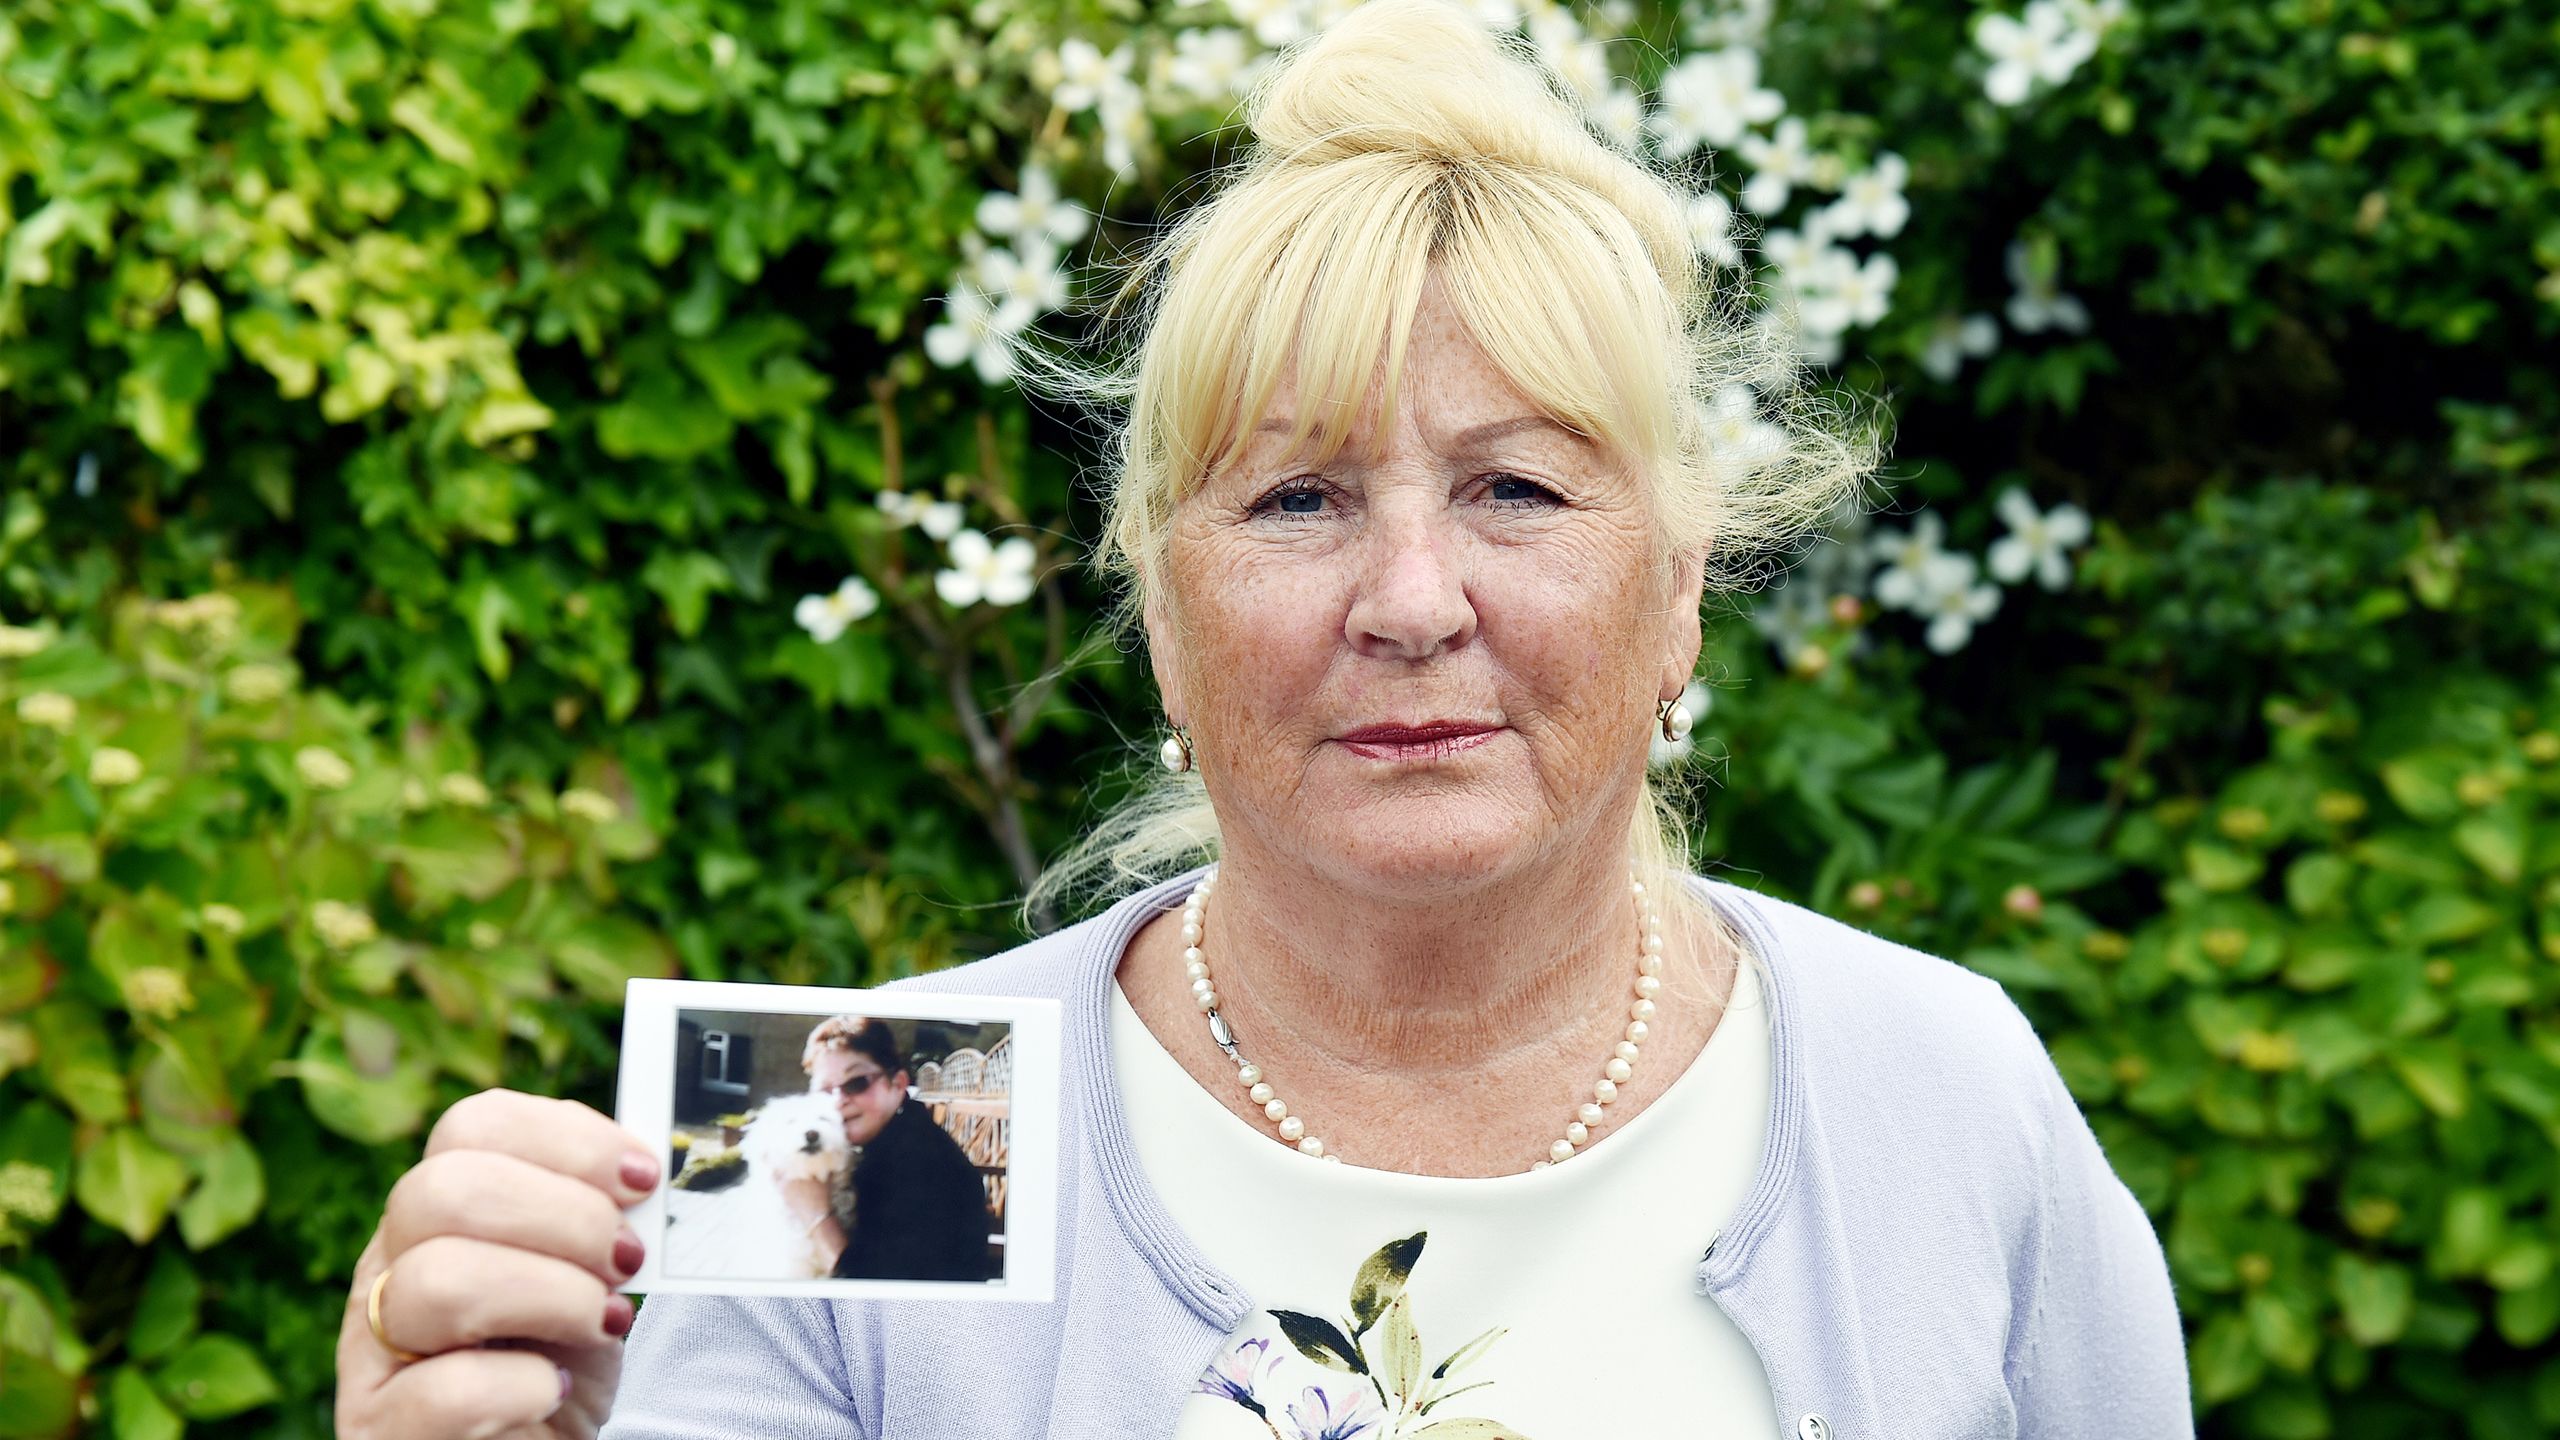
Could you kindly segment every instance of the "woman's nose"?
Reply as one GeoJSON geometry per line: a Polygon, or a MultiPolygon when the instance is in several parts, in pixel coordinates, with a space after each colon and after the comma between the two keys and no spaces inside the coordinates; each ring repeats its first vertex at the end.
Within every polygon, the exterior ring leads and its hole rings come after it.
{"type": "Polygon", "coordinates": [[[1443,517],[1417,506],[1379,506],[1361,537],[1362,565],[1358,591],[1346,620],[1347,639],[1359,653],[1376,658],[1422,660],[1463,647],[1473,638],[1477,622],[1459,557],[1459,538],[1443,517]]]}

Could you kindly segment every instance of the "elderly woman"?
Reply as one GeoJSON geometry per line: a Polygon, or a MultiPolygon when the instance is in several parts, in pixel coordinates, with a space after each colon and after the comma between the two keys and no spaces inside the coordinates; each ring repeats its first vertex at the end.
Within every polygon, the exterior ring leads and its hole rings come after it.
{"type": "Polygon", "coordinates": [[[1648,743],[1684,731],[1704,591],[1833,507],[1859,479],[1857,448],[1784,411],[1739,425],[1706,398],[1784,379],[1693,259],[1682,186],[1595,140],[1535,64],[1434,0],[1376,0],[1297,53],[1255,98],[1251,160],[1153,256],[1108,540],[1142,618],[1168,722],[1169,789],[1097,832],[1060,883],[1164,873],[1169,858],[1214,853],[1217,864],[1156,879],[1091,920],[916,988],[1061,997],[1069,1027],[1056,1302],[1023,1306],[662,1296],[634,1315],[608,1288],[637,1258],[614,1210],[651,1183],[650,1147],[575,1106],[495,1092],[455,1107],[394,1197],[350,1294],[339,1423],[350,1436],[590,1432],[612,1407],[611,1435],[1364,1437],[2160,1437],[2192,1434],[2180,1329],[2160,1248],[2021,1015],[1988,979],[1685,870],[1677,834],[1647,787],[1648,743]]]}

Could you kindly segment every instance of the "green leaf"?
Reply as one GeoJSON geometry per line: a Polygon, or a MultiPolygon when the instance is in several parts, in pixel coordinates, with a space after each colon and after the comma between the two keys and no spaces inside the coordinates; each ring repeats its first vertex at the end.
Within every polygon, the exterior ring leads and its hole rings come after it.
{"type": "Polygon", "coordinates": [[[1387,1306],[1376,1326],[1380,1347],[1380,1378],[1400,1408],[1411,1402],[1421,1379],[1422,1357],[1420,1340],[1412,1317],[1410,1297],[1399,1293],[1387,1306]]]}
{"type": "Polygon", "coordinates": [[[53,1092],[66,1102],[79,1119],[95,1123],[117,1123],[130,1117],[131,1103],[115,1049],[94,1009],[76,999],[58,998],[38,1008],[31,1019],[39,1045],[39,1070],[53,1092]]]}
{"type": "Polygon", "coordinates": [[[2315,919],[2336,913],[2342,906],[2348,885],[2354,879],[2354,866],[2346,857],[2332,853],[2305,855],[2288,867],[2284,878],[2288,904],[2301,916],[2315,919]]]}
{"type": "Polygon", "coordinates": [[[188,957],[183,939],[154,915],[128,901],[119,900],[104,906],[90,930],[90,961],[103,975],[119,984],[137,970],[154,967],[184,971],[188,957]]]}
{"type": "Polygon", "coordinates": [[[2487,1186],[2464,1186],[2446,1196],[2436,1255],[2446,1271],[2460,1276],[2480,1273],[2498,1250],[2506,1234],[2506,1208],[2497,1190],[2487,1186]]]}
{"type": "Polygon", "coordinates": [[[273,1401],[280,1394],[274,1380],[253,1350],[237,1338],[221,1333],[198,1336],[168,1361],[156,1375],[159,1390],[169,1398],[178,1411],[193,1421],[222,1419],[273,1401]]]}
{"type": "Polygon", "coordinates": [[[2244,1305],[2251,1332],[2261,1352],[2277,1367],[2296,1374],[2306,1373],[2318,1355],[2320,1335],[2311,1307],[2300,1297],[2286,1294],[2272,1287],[2251,1294],[2244,1305]]]}
{"type": "Polygon", "coordinates": [[[195,1333],[204,1287],[191,1265],[172,1247],[154,1246],[153,1265],[145,1281],[126,1336],[126,1348],[135,1359],[152,1360],[162,1357],[195,1333]]]}
{"type": "Polygon", "coordinates": [[[575,922],[553,940],[552,958],[560,975],[597,1003],[619,1003],[629,980],[640,978],[665,978],[676,974],[676,957],[667,940],[638,922],[619,915],[599,914],[575,922]]]}
{"type": "Polygon", "coordinates": [[[432,913],[459,898],[478,902],[490,899],[522,876],[523,867],[506,830],[488,816],[443,808],[417,816],[403,826],[398,841],[386,849],[385,857],[403,868],[416,891],[419,907],[432,913]]]}
{"type": "Polygon", "coordinates": [[[124,1365],[114,1372],[108,1384],[109,1433],[113,1440],[179,1440],[186,1422],[164,1402],[138,1368],[124,1365]]]}
{"type": "Polygon", "coordinates": [[[2265,858],[2259,854],[2216,842],[2199,840],[2188,843],[2184,853],[2187,872],[2197,885],[2210,892],[2236,891],[2254,884],[2265,869],[2265,858]]]}
{"type": "Polygon", "coordinates": [[[2240,1314],[2227,1310],[2210,1317],[2190,1343],[2190,1368],[2195,1391],[2208,1407],[2231,1400],[2255,1388],[2265,1373],[2266,1357],[2254,1340],[2248,1321],[2240,1314]]]}
{"type": "Polygon", "coordinates": [[[1356,1345],[1336,1326],[1322,1318],[1294,1311],[1274,1309],[1270,1312],[1291,1344],[1309,1359],[1328,1368],[1347,1373],[1365,1375],[1369,1373],[1367,1364],[1356,1345]]]}
{"type": "Polygon", "coordinates": [[[2390,1065],[2408,1087],[2433,1113],[2448,1119],[2459,1118],[2467,1108],[2469,1096],[2468,1071],[2458,1043],[2448,1039],[2405,1042],[2390,1055],[2390,1065]]]}
{"type": "Polygon", "coordinates": [[[2498,812],[2470,817],[2455,827],[2452,837],[2456,846],[2494,880],[2503,885],[2517,885],[2523,877],[2529,835],[2526,817],[2522,810],[2510,808],[2498,812]]]}
{"type": "Polygon", "coordinates": [[[83,1210],[140,1245],[154,1236],[189,1179],[184,1162],[148,1138],[139,1128],[124,1124],[105,1131],[78,1156],[73,1190],[83,1210]]]}
{"type": "Polygon", "coordinates": [[[644,567],[639,578],[667,604],[671,624],[679,635],[690,638],[698,634],[707,615],[710,595],[734,589],[730,569],[717,558],[701,551],[660,551],[644,567]]]}
{"type": "Polygon", "coordinates": [[[38,1229],[51,1225],[70,1189],[74,1143],[72,1122],[57,1107],[42,1101],[13,1101],[17,1108],[5,1125],[0,1125],[0,1169],[18,1164],[43,1173],[47,1187],[46,1199],[20,1201],[19,1215],[38,1229]]]}
{"type": "Polygon", "coordinates": [[[2349,1253],[2340,1253],[2332,1264],[2332,1286],[2348,1336],[2368,1349],[2388,1346],[2398,1340],[2410,1321],[2414,1299],[2414,1280],[2406,1267],[2387,1261],[2371,1260],[2349,1253]]]}
{"type": "Polygon", "coordinates": [[[628,397],[596,414],[597,440],[607,454],[620,459],[645,458],[675,461],[689,460],[729,445],[736,423],[694,388],[662,372],[651,371],[637,381],[628,397]]]}
{"type": "Polygon", "coordinates": [[[189,1249],[201,1251],[237,1232],[258,1214],[265,1198],[264,1167],[256,1149],[236,1133],[227,1144],[194,1160],[199,1180],[177,1210],[180,1234],[189,1249]]]}
{"type": "Polygon", "coordinates": [[[432,1100],[433,1065],[418,1057],[402,1057],[383,1075],[360,1075],[348,1058],[344,1040],[327,1030],[315,1030],[307,1037],[297,1058],[290,1064],[290,1073],[301,1081],[305,1102],[314,1118],[329,1129],[363,1143],[378,1144],[405,1138],[421,1129],[432,1100]]]}
{"type": "Polygon", "coordinates": [[[1387,1305],[1404,1293],[1411,1271],[1427,1243],[1427,1230],[1387,1243],[1367,1258],[1356,1272],[1348,1298],[1356,1334],[1365,1333],[1383,1313],[1387,1305]]]}
{"type": "Polygon", "coordinates": [[[2404,944],[2428,947],[2474,938],[2501,922],[2500,911],[2469,895],[2445,891],[2431,891],[2420,898],[2407,912],[2398,935],[2404,944]]]}
{"type": "Polygon", "coordinates": [[[2554,1275],[2529,1288],[2504,1291],[2499,1294],[2494,1309],[2494,1322],[2501,1337],[2520,1351],[2533,1351],[2543,1346],[2560,1327],[2560,1275],[2554,1275]]]}
{"type": "Polygon", "coordinates": [[[235,1137],[239,1111],[211,1035],[200,1024],[170,1032],[151,1045],[137,1078],[136,1095],[142,1126],[154,1141],[182,1154],[203,1154],[235,1137]]]}

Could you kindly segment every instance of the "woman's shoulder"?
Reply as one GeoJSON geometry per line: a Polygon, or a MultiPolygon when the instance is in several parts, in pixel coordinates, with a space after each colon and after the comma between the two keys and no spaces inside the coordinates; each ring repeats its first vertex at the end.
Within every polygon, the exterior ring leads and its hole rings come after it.
{"type": "Polygon", "coordinates": [[[1987,1085],[2009,1086],[2051,1064],[2025,1015],[2000,984],[1955,962],[1866,931],[1811,908],[1714,879],[1707,879],[1709,897],[1758,921],[1744,927],[1744,937],[1759,947],[1768,981],[1782,990],[1783,1021],[1801,1038],[1800,1054],[1848,1077],[1871,1075],[1881,1086],[1907,1085],[1916,1074],[1952,1079],[1975,1077],[1987,1085]]]}
{"type": "Polygon", "coordinates": [[[1170,906],[1162,897],[1178,893],[1189,877],[1185,875],[1162,881],[1120,899],[1102,913],[986,957],[944,969],[898,979],[882,988],[923,992],[1065,998],[1116,967],[1120,953],[1147,915],[1170,906]]]}

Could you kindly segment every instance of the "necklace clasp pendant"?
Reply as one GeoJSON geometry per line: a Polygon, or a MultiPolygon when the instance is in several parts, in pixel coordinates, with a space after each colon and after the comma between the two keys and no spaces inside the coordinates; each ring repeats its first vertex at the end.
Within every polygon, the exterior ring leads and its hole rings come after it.
{"type": "Polygon", "coordinates": [[[1213,1009],[1207,1016],[1209,1032],[1212,1039],[1231,1060],[1241,1064],[1242,1060],[1237,1050],[1235,1037],[1230,1027],[1221,1014],[1213,1009]]]}

